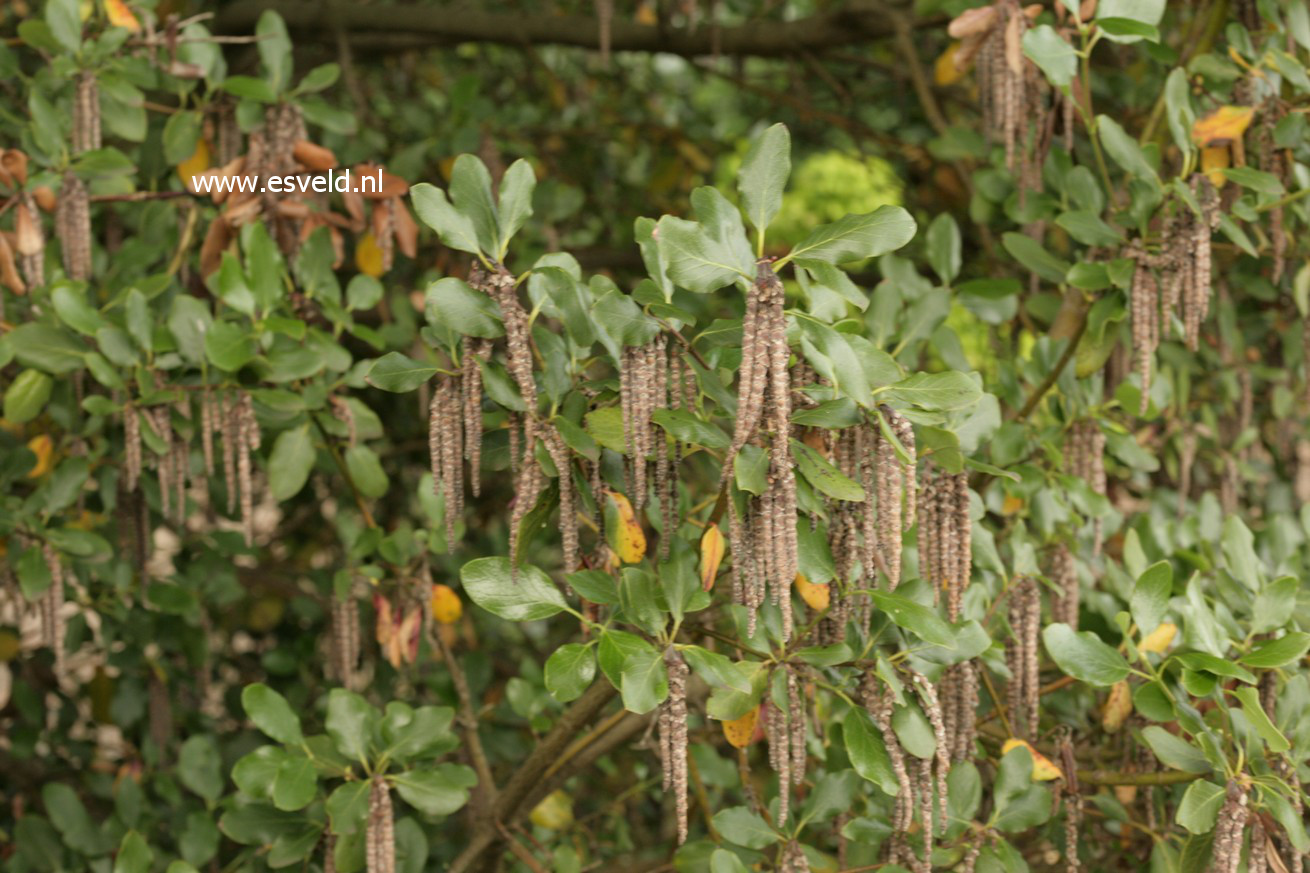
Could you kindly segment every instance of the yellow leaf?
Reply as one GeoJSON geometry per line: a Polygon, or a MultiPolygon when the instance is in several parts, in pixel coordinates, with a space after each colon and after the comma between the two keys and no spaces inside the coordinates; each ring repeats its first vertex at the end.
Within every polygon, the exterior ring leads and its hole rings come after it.
{"type": "Polygon", "coordinates": [[[962,78],[962,72],[956,68],[955,58],[960,47],[959,42],[953,42],[937,58],[934,65],[934,81],[937,86],[943,87],[953,85],[962,78]]]}
{"type": "Polygon", "coordinates": [[[123,0],[105,0],[104,4],[108,19],[111,25],[118,27],[123,27],[134,33],[141,31],[141,25],[133,12],[123,0]]]}
{"type": "Polygon", "coordinates": [[[570,826],[574,820],[571,797],[561,789],[553,792],[545,797],[529,814],[530,822],[539,827],[555,830],[561,830],[570,826]]]}
{"type": "Polygon", "coordinates": [[[795,580],[795,588],[806,604],[816,611],[821,611],[827,609],[830,603],[830,586],[826,584],[812,584],[802,573],[797,573],[795,580]]]}
{"type": "Polygon", "coordinates": [[[178,175],[183,184],[190,187],[192,178],[202,173],[210,167],[211,154],[206,139],[200,138],[192,155],[180,163],[177,168],[178,175]]]}
{"type": "Polygon", "coordinates": [[[1211,182],[1216,188],[1222,187],[1226,180],[1223,170],[1230,166],[1230,152],[1227,145],[1207,147],[1201,150],[1200,168],[1209,178],[1211,182]]]}
{"type": "Polygon", "coordinates": [[[1122,680],[1113,685],[1102,711],[1102,726],[1105,731],[1112,733],[1118,731],[1131,713],[1133,707],[1130,686],[1126,680],[1122,680]]]}
{"type": "Polygon", "coordinates": [[[1124,806],[1130,806],[1135,802],[1137,795],[1137,786],[1129,785],[1120,785],[1114,787],[1114,794],[1117,800],[1124,806]]]}
{"type": "Polygon", "coordinates": [[[1153,631],[1144,638],[1138,647],[1140,651],[1157,654],[1163,654],[1173,642],[1177,632],[1177,626],[1169,622],[1163,622],[1153,631]]]}
{"type": "Polygon", "coordinates": [[[1029,742],[1016,738],[1011,738],[1002,745],[1002,757],[1011,750],[1021,746],[1028,749],[1033,761],[1032,781],[1049,781],[1063,778],[1063,772],[1045,756],[1040,753],[1029,742]]]}
{"type": "Polygon", "coordinates": [[[41,434],[28,441],[27,447],[37,457],[37,462],[33,469],[28,473],[27,478],[38,478],[49,472],[53,465],[53,441],[49,435],[41,434]]]}
{"type": "Polygon", "coordinates": [[[21,640],[16,631],[9,628],[0,629],[0,662],[5,662],[13,660],[18,656],[21,648],[21,640]]]}
{"type": "Polygon", "coordinates": [[[363,273],[374,278],[379,278],[383,273],[383,254],[371,231],[363,234],[357,241],[355,255],[356,267],[363,273]]]}
{"type": "Polygon", "coordinates": [[[1196,145],[1203,148],[1214,145],[1223,144],[1240,139],[1252,121],[1254,114],[1254,107],[1235,106],[1222,106],[1194,122],[1192,130],[1192,138],[1196,145]]]}
{"type": "Polygon", "coordinates": [[[758,705],[739,718],[722,722],[722,729],[725,737],[732,746],[739,749],[744,748],[751,742],[754,736],[759,712],[758,705]]]}
{"type": "Polygon", "coordinates": [[[1002,515],[1013,515],[1019,512],[1024,506],[1024,502],[1022,498],[1012,495],[1006,495],[1003,501],[1002,510],[1002,515]]]}
{"type": "Polygon", "coordinates": [[[621,562],[629,564],[636,563],[643,559],[647,547],[646,538],[631,504],[626,496],[617,492],[607,492],[607,508],[605,521],[606,533],[610,545],[621,562]]]}
{"type": "Polygon", "coordinates": [[[462,615],[462,603],[455,591],[447,585],[441,584],[433,584],[431,599],[431,607],[433,618],[441,624],[453,624],[459,621],[462,615]]]}
{"type": "Polygon", "coordinates": [[[725,539],[718,525],[711,522],[705,529],[700,542],[700,577],[703,590],[708,591],[712,589],[722,560],[725,553],[725,539]]]}

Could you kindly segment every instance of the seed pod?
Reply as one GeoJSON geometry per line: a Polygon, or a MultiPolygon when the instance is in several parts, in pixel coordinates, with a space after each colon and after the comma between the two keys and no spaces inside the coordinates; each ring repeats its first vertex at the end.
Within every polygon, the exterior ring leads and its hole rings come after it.
{"type": "Polygon", "coordinates": [[[393,810],[387,783],[382,775],[378,774],[372,777],[370,784],[366,833],[366,873],[394,873],[396,866],[393,810]]]}
{"type": "Polygon", "coordinates": [[[90,280],[92,269],[92,243],[89,196],[84,182],[69,169],[63,177],[56,213],[56,232],[60,242],[64,269],[69,278],[78,281],[90,280]]]}

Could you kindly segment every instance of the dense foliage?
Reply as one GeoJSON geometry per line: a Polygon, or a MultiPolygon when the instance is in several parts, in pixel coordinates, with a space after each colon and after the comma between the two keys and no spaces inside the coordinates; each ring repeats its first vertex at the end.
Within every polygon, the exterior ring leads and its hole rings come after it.
{"type": "MultiPolygon", "coordinates": [[[[1301,871],[1309,848],[1303,787],[1310,750],[1310,509],[1310,264],[1302,247],[1310,182],[1310,13],[1304,0],[1107,0],[896,5],[598,3],[560,10],[594,25],[597,52],[516,44],[430,52],[402,32],[369,55],[377,30],[338,21],[325,63],[315,11],[262,9],[253,33],[235,32],[251,3],[188,17],[184,2],[25,2],[0,15],[0,867],[32,871],[707,871],[1301,871]],[[312,179],[345,171],[379,180],[373,190],[314,191],[312,179]],[[770,27],[796,40],[796,57],[778,61],[770,27]],[[201,186],[236,179],[267,186],[229,192],[201,186]]],[[[420,28],[497,26],[525,14],[520,33],[575,46],[587,39],[511,5],[420,28]]],[[[364,17],[384,23],[449,9],[370,6],[364,17]]]]}

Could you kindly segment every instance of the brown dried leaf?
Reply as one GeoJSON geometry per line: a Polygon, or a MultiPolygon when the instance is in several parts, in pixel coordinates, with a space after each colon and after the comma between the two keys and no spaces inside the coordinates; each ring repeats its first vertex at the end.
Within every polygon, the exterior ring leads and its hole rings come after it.
{"type": "Polygon", "coordinates": [[[403,200],[397,199],[394,206],[394,237],[401,252],[411,259],[417,258],[417,240],[418,226],[404,204],[403,200]]]}
{"type": "Polygon", "coordinates": [[[952,38],[961,39],[971,36],[984,34],[996,25],[997,11],[996,7],[990,6],[977,7],[966,10],[950,22],[948,26],[948,33],[952,38]]]}
{"type": "Polygon", "coordinates": [[[26,293],[26,287],[16,267],[13,250],[4,234],[0,234],[0,282],[16,294],[21,295],[26,293]]]}
{"type": "Polygon", "coordinates": [[[25,186],[27,182],[27,167],[28,159],[24,152],[17,149],[9,149],[0,156],[0,164],[12,178],[13,182],[20,187],[25,186]]]}
{"type": "Polygon", "coordinates": [[[44,242],[36,219],[33,215],[26,202],[20,201],[15,208],[15,223],[16,249],[19,254],[25,256],[40,256],[44,249],[44,242]]]}
{"type": "Polygon", "coordinates": [[[320,145],[304,140],[298,140],[293,147],[293,155],[297,161],[310,170],[321,172],[333,169],[338,166],[338,160],[332,151],[320,145]]]}
{"type": "Polygon", "coordinates": [[[1011,15],[1008,20],[1005,33],[1005,57],[1007,66],[1011,72],[1016,75],[1022,74],[1023,53],[1022,46],[1022,35],[1023,17],[1016,15],[1011,15]]]}

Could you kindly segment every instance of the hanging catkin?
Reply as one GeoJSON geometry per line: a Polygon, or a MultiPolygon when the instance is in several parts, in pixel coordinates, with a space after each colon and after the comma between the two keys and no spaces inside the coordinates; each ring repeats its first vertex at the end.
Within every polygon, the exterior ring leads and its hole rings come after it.
{"type": "Polygon", "coordinates": [[[787,720],[789,741],[791,783],[798,786],[803,783],[806,771],[807,757],[806,743],[807,739],[807,719],[798,666],[794,664],[788,664],[786,668],[788,700],[787,720]]]}
{"type": "Polygon", "coordinates": [[[672,646],[668,646],[663,656],[668,676],[669,694],[661,705],[657,720],[663,770],[663,789],[674,793],[679,846],[685,842],[688,834],[688,742],[686,689],[688,677],[688,668],[680,653],[672,646]]]}
{"type": "Polygon", "coordinates": [[[535,505],[545,487],[545,475],[535,455],[535,447],[537,436],[536,418],[525,416],[523,430],[524,452],[516,483],[513,508],[511,512],[510,543],[511,560],[516,567],[519,560],[518,545],[523,520],[535,505]]]}
{"type": "Polygon", "coordinates": [[[1051,610],[1054,621],[1064,623],[1077,631],[1078,625],[1080,598],[1079,582],[1073,555],[1067,544],[1060,542],[1055,545],[1051,552],[1047,575],[1058,591],[1052,597],[1051,610]]]}
{"type": "Polygon", "coordinates": [[[787,726],[787,712],[770,697],[762,706],[766,719],[765,726],[770,765],[778,777],[779,797],[778,826],[785,825],[790,814],[791,773],[791,741],[787,726]]]}
{"type": "Polygon", "coordinates": [[[542,441],[558,473],[559,503],[559,529],[561,534],[564,570],[570,573],[577,569],[579,562],[579,544],[575,488],[572,473],[572,462],[570,450],[557,429],[551,425],[543,428],[542,441]]]}
{"type": "Polygon", "coordinates": [[[787,842],[782,851],[778,867],[779,873],[810,873],[811,867],[800,843],[794,840],[787,842]]]}
{"type": "Polygon", "coordinates": [[[205,384],[201,397],[201,426],[200,430],[202,446],[202,453],[206,477],[213,477],[215,469],[215,461],[213,439],[213,434],[216,428],[218,415],[210,386],[205,384]]]}
{"type": "MultiPolygon", "coordinates": [[[[933,763],[936,793],[939,805],[938,830],[944,835],[948,819],[947,803],[948,797],[947,779],[951,765],[950,742],[946,731],[943,712],[936,689],[926,677],[917,671],[911,670],[910,674],[918,692],[919,699],[933,729],[935,744],[933,763]]],[[[931,787],[927,794],[931,800],[932,794],[931,787]]],[[[925,826],[929,826],[930,818],[925,820],[925,826]]]]}
{"type": "Polygon", "coordinates": [[[892,726],[894,699],[889,690],[883,690],[874,674],[869,672],[863,676],[861,684],[861,701],[883,738],[891,766],[898,783],[898,791],[894,802],[892,817],[889,823],[894,832],[888,864],[897,864],[904,845],[904,835],[912,826],[914,811],[914,787],[907,768],[905,753],[892,726]]]}
{"type": "Polygon", "coordinates": [[[1038,635],[1040,630],[1041,604],[1037,584],[1033,579],[1024,577],[1016,581],[1010,592],[1009,617],[1012,633],[1006,644],[1006,660],[1011,676],[1007,690],[1012,727],[1017,737],[1030,740],[1036,737],[1038,721],[1039,685],[1038,635]]]}
{"type": "Polygon", "coordinates": [[[253,484],[252,467],[250,453],[260,448],[261,438],[260,429],[256,420],[250,395],[242,393],[232,411],[237,415],[237,471],[243,534],[247,546],[252,546],[254,541],[253,484]]]}
{"type": "Polygon", "coordinates": [[[72,150],[75,155],[102,148],[100,107],[98,83],[95,73],[91,71],[80,71],[75,78],[75,88],[72,115],[73,130],[72,135],[72,150]]]}
{"type": "Polygon", "coordinates": [[[1158,286],[1154,275],[1149,266],[1139,259],[1132,281],[1130,295],[1132,336],[1140,382],[1140,394],[1139,415],[1144,415],[1148,409],[1151,380],[1152,357],[1160,337],[1158,286]]]}
{"type": "Polygon", "coordinates": [[[490,340],[465,337],[462,342],[461,373],[461,393],[463,405],[462,415],[464,436],[464,452],[469,465],[470,487],[475,498],[481,495],[480,475],[482,444],[482,377],[481,364],[489,357],[491,350],[490,340]]]}
{"type": "Polygon", "coordinates": [[[361,644],[359,623],[358,602],[351,592],[343,599],[332,594],[331,599],[331,652],[333,675],[342,686],[348,689],[353,689],[356,670],[359,660],[361,644]]]}
{"type": "Polygon", "coordinates": [[[470,274],[470,278],[480,280],[480,287],[490,295],[500,309],[506,334],[508,369],[518,388],[526,406],[528,416],[535,414],[537,405],[537,393],[533,373],[533,364],[528,316],[518,301],[515,277],[502,268],[483,279],[481,272],[470,274]]]}
{"type": "MultiPolygon", "coordinates": [[[[901,580],[901,548],[903,533],[903,512],[902,493],[904,488],[902,468],[893,443],[879,432],[876,444],[877,531],[879,551],[891,590],[895,590],[901,580]]],[[[890,421],[895,413],[884,405],[881,413],[890,421]]]]}
{"type": "Polygon", "coordinates": [[[1247,808],[1248,796],[1236,779],[1227,781],[1224,802],[1218,813],[1211,853],[1210,873],[1236,873],[1240,866],[1243,839],[1248,815],[1247,808]]]}
{"type": "Polygon", "coordinates": [[[174,461],[176,456],[173,449],[173,431],[170,412],[167,406],[160,405],[147,410],[157,437],[163,442],[163,451],[156,456],[156,469],[161,511],[166,520],[172,517],[174,461]]]}
{"type": "Polygon", "coordinates": [[[372,777],[370,785],[366,834],[366,873],[394,873],[396,866],[393,810],[388,786],[383,776],[379,774],[372,777]]]}
{"type": "Polygon", "coordinates": [[[66,627],[61,613],[64,600],[64,576],[61,562],[57,551],[48,543],[43,543],[41,548],[44,561],[50,577],[50,585],[39,601],[40,620],[43,644],[51,648],[54,655],[56,673],[62,676],[64,672],[66,627]]]}
{"type": "Polygon", "coordinates": [[[428,440],[434,496],[444,496],[445,512],[445,526],[448,548],[455,546],[456,526],[463,512],[463,461],[462,432],[463,403],[460,393],[460,377],[440,372],[430,403],[428,440]]]}
{"type": "Polygon", "coordinates": [[[1203,174],[1197,174],[1192,177],[1191,187],[1201,208],[1201,215],[1192,223],[1192,237],[1190,241],[1191,275],[1184,280],[1184,318],[1186,346],[1192,351],[1196,351],[1199,345],[1200,326],[1208,313],[1211,294],[1212,261],[1211,256],[1211,234],[1218,225],[1220,214],[1218,195],[1208,177],[1203,174]]]}
{"type": "Polygon", "coordinates": [[[142,467],[142,440],[141,436],[139,414],[134,404],[129,400],[125,406],[123,415],[125,448],[124,453],[124,476],[126,490],[130,492],[136,491],[140,479],[142,467]]]}
{"type": "Polygon", "coordinates": [[[976,713],[979,701],[977,667],[973,659],[947,667],[939,684],[939,696],[942,704],[943,724],[947,736],[950,756],[952,761],[968,760],[973,754],[976,737],[977,717],[976,713]]]}
{"type": "MultiPolygon", "coordinates": [[[[1104,463],[1105,435],[1095,420],[1085,419],[1074,424],[1066,441],[1067,464],[1070,473],[1085,480],[1094,493],[1103,496],[1107,494],[1107,480],[1104,463]]],[[[1099,555],[1103,544],[1103,520],[1097,517],[1093,522],[1093,556],[1099,555]]]]}
{"type": "Polygon", "coordinates": [[[968,585],[972,570],[971,546],[972,524],[969,509],[970,502],[967,472],[952,474],[932,466],[927,473],[925,488],[918,505],[918,542],[920,575],[932,584],[939,598],[945,601],[948,620],[954,622],[960,618],[963,591],[968,585]]]}
{"type": "Polygon", "coordinates": [[[88,280],[91,275],[91,229],[89,197],[85,184],[71,169],[64,173],[56,208],[55,224],[57,236],[60,242],[64,270],[69,278],[78,281],[88,280]]]}
{"type": "Polygon", "coordinates": [[[38,287],[45,284],[45,235],[36,198],[31,193],[21,193],[16,199],[14,225],[14,249],[18,256],[18,266],[28,287],[38,287]]]}

